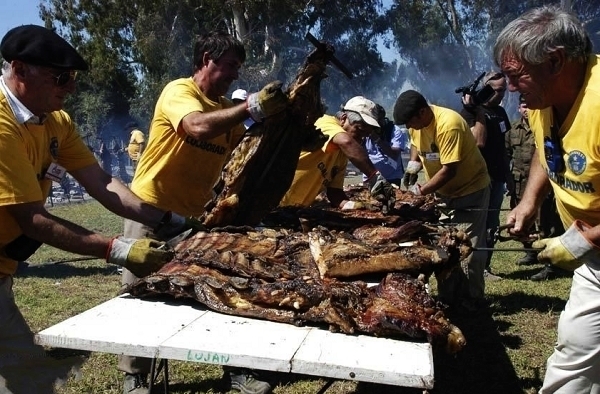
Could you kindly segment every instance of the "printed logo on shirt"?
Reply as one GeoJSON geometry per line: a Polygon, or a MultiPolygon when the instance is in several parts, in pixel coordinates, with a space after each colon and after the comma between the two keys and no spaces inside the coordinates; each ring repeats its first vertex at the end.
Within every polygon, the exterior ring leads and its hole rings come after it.
{"type": "Polygon", "coordinates": [[[226,152],[226,148],[222,146],[206,141],[200,141],[189,136],[186,136],[185,142],[195,147],[203,150],[221,155],[224,155],[226,152]]]}
{"type": "Polygon", "coordinates": [[[546,168],[546,171],[551,181],[552,181],[564,189],[578,192],[588,194],[596,193],[595,189],[592,182],[584,182],[573,180],[568,177],[567,176],[555,173],[546,168]]]}
{"type": "Polygon", "coordinates": [[[568,157],[567,164],[569,168],[573,173],[577,175],[581,175],[585,171],[587,164],[587,160],[585,155],[580,151],[575,150],[569,153],[568,157]]]}
{"type": "Polygon", "coordinates": [[[52,157],[55,161],[58,157],[58,141],[57,137],[52,137],[50,141],[49,150],[52,157]]]}
{"type": "Polygon", "coordinates": [[[331,177],[333,180],[336,176],[340,171],[340,170],[339,166],[334,166],[331,171],[331,177]]]}

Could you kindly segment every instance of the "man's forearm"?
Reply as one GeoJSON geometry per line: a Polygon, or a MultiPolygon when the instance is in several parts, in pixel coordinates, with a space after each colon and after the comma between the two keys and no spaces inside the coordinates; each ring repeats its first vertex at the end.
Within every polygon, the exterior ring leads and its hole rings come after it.
{"type": "Polygon", "coordinates": [[[456,170],[452,167],[445,165],[443,165],[441,170],[436,173],[428,182],[421,186],[421,190],[422,194],[428,194],[436,192],[437,190],[445,185],[456,176],[456,170]]]}
{"type": "Polygon", "coordinates": [[[344,154],[348,157],[349,161],[353,163],[361,172],[368,176],[370,176],[376,172],[376,168],[371,161],[365,148],[357,142],[353,140],[346,143],[338,145],[344,154]]]}

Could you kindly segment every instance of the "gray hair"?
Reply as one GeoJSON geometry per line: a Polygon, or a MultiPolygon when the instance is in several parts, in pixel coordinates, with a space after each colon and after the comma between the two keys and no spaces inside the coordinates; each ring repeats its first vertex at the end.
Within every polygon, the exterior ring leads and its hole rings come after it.
{"type": "MultiPolygon", "coordinates": [[[[6,61],[7,60],[3,60],[2,65],[2,75],[6,77],[6,78],[10,78],[13,77],[13,73],[11,63],[6,61]]],[[[26,64],[26,65],[30,71],[31,70],[33,74],[38,75],[43,71],[40,70],[42,70],[40,66],[30,64],[26,64]]]]}
{"type": "Polygon", "coordinates": [[[534,65],[540,64],[547,60],[549,53],[561,48],[565,50],[566,58],[571,61],[586,62],[588,57],[592,52],[592,43],[582,24],[575,15],[555,6],[543,6],[529,11],[509,23],[500,33],[495,43],[493,52],[495,63],[499,66],[506,55],[514,56],[518,60],[534,65]]]}
{"type": "Polygon", "coordinates": [[[358,113],[354,111],[345,110],[341,110],[336,113],[335,117],[339,120],[340,120],[342,115],[345,113],[347,117],[348,122],[351,124],[360,123],[364,123],[362,116],[358,113]]]}
{"type": "Polygon", "coordinates": [[[11,64],[8,62],[4,60],[2,64],[2,75],[7,76],[5,77],[10,77],[12,73],[11,64]]]}

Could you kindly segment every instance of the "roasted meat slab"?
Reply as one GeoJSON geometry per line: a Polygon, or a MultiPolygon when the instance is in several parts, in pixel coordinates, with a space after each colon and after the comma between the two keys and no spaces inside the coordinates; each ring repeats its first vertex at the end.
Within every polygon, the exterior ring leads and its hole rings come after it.
{"type": "MultiPolygon", "coordinates": [[[[412,242],[410,246],[403,247],[398,244],[390,243],[381,244],[379,238],[373,237],[373,233],[377,228],[370,228],[373,243],[369,243],[368,237],[363,237],[364,242],[358,240],[354,237],[344,233],[339,233],[322,228],[318,228],[309,233],[309,244],[321,277],[349,277],[378,272],[407,272],[415,275],[423,274],[428,278],[432,273],[446,271],[456,268],[466,253],[470,253],[470,241],[466,234],[459,232],[445,232],[434,240],[427,240],[427,244],[419,240],[412,242]]],[[[411,222],[410,227],[414,229],[417,225],[411,222]]],[[[389,234],[389,229],[381,227],[385,232],[389,234]]]]}
{"type": "Polygon", "coordinates": [[[334,49],[329,45],[323,44],[310,54],[295,79],[286,91],[290,102],[289,109],[260,123],[254,124],[232,153],[222,172],[221,179],[215,188],[216,196],[206,205],[206,212],[201,219],[206,226],[210,228],[232,225],[257,225],[268,212],[277,207],[292,183],[300,154],[302,150],[311,151],[321,148],[327,139],[321,131],[315,128],[314,122],[324,114],[320,93],[320,83],[326,76],[325,72],[327,64],[333,57],[334,49]]]}
{"type": "MultiPolygon", "coordinates": [[[[192,298],[218,312],[300,325],[307,322],[328,324],[331,330],[349,333],[362,332],[380,336],[423,338],[446,347],[452,352],[460,350],[465,342],[460,331],[445,319],[441,306],[426,293],[423,283],[413,277],[421,271],[432,272],[435,264],[423,257],[416,263],[407,258],[403,259],[405,267],[385,261],[385,270],[403,269],[414,276],[396,273],[388,276],[377,286],[370,288],[362,281],[343,281],[323,274],[314,259],[315,253],[311,245],[311,236],[335,238],[336,233],[328,233],[323,229],[316,229],[308,234],[298,232],[266,230],[236,233],[226,232],[201,232],[177,245],[175,258],[158,272],[139,280],[126,290],[135,296],[145,297],[157,294],[168,294],[175,297],[192,298]]],[[[350,251],[338,261],[343,262],[347,255],[359,255],[377,265],[380,252],[386,248],[390,254],[397,253],[396,258],[407,253],[417,255],[424,246],[419,245],[394,251],[389,244],[379,251],[347,234],[337,234],[345,240],[339,243],[333,242],[337,254],[344,246],[350,251]]],[[[459,250],[455,245],[445,244],[443,234],[439,239],[448,251],[443,253],[446,263],[455,258],[459,250]]],[[[339,257],[327,251],[327,245],[321,245],[321,253],[330,253],[333,261],[339,257]]],[[[367,266],[367,272],[374,272],[364,261],[361,266],[367,266]]]]}

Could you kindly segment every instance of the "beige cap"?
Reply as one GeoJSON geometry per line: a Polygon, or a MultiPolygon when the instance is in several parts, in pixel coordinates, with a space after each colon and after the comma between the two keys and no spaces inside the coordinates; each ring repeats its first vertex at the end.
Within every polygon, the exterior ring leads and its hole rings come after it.
{"type": "Polygon", "coordinates": [[[369,100],[362,96],[357,96],[352,98],[344,105],[343,110],[348,111],[352,111],[358,113],[362,118],[364,122],[372,126],[380,128],[380,126],[377,120],[379,114],[378,111],[377,106],[373,101],[369,100]]]}
{"type": "Polygon", "coordinates": [[[236,89],[232,94],[231,99],[234,100],[246,100],[248,95],[247,91],[243,89],[236,89]]]}

